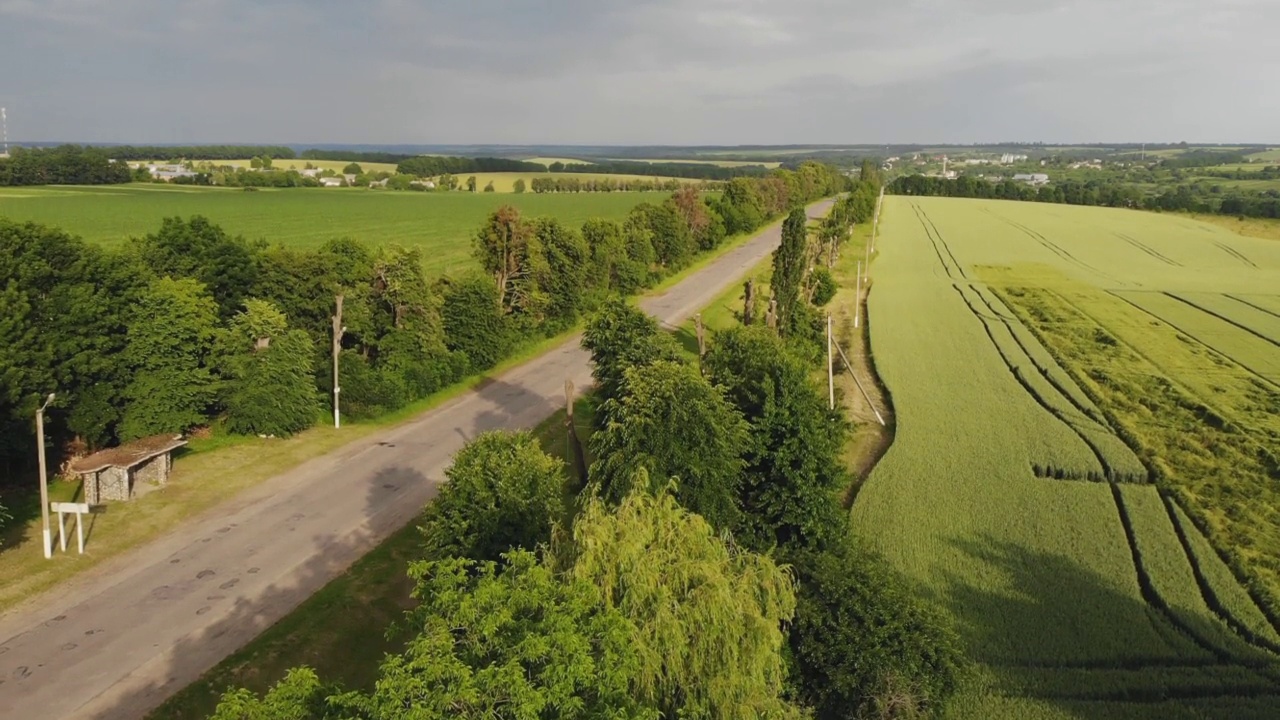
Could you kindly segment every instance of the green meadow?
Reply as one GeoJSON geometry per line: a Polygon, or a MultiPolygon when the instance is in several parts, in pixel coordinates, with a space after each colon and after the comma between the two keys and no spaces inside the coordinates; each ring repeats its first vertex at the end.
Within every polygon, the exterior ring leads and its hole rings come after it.
{"type": "Polygon", "coordinates": [[[593,217],[621,219],[639,202],[661,202],[668,193],[585,193],[567,194],[427,193],[372,190],[358,188],[266,189],[250,192],[240,189],[138,184],[124,186],[0,188],[0,216],[54,226],[90,241],[113,247],[158,229],[164,217],[204,215],[235,235],[309,249],[334,238],[349,237],[374,245],[396,244],[421,248],[428,273],[444,272],[470,266],[471,238],[488,213],[503,204],[512,204],[529,216],[553,216],[574,227],[593,217]]]}
{"type": "Polygon", "coordinates": [[[980,200],[887,197],[869,299],[872,353],[898,419],[894,443],[858,493],[852,509],[855,528],[954,614],[976,670],[947,711],[954,718],[1275,718],[1280,698],[1280,488],[1275,479],[1280,438],[1280,339],[1280,242],[1244,237],[1190,218],[1125,210],[980,200]]]}

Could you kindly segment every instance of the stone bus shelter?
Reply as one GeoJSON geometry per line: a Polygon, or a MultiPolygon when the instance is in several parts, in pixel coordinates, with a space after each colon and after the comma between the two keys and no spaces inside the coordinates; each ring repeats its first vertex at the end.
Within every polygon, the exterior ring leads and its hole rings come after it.
{"type": "Polygon", "coordinates": [[[103,450],[73,462],[69,470],[81,477],[84,502],[94,505],[113,500],[127,501],[152,486],[165,486],[172,466],[171,452],[188,443],[179,435],[165,434],[144,438],[113,448],[103,450]],[[139,481],[146,484],[139,488],[139,481]]]}

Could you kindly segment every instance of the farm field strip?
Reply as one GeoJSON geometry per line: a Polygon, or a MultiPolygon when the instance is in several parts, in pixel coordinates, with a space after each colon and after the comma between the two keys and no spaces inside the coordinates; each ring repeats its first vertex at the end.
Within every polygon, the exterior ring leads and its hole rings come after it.
{"type": "Polygon", "coordinates": [[[1076,480],[1141,482],[1146,479],[1146,471],[1136,456],[1107,428],[1088,415],[1085,409],[1077,405],[1049,379],[1046,369],[1038,366],[1015,336],[1010,321],[988,313],[992,309],[983,303],[974,290],[957,284],[955,288],[973,314],[983,325],[993,345],[1014,377],[1032,398],[1079,437],[1095,456],[1092,462],[1072,467],[1054,467],[1033,462],[1033,472],[1039,477],[1076,480]]]}
{"type": "MultiPolygon", "coordinates": [[[[1253,273],[1237,289],[1248,294],[1263,292],[1271,267],[1249,268],[1200,237],[1217,229],[1190,231],[1161,216],[1045,206],[1062,216],[1039,218],[1037,203],[889,197],[868,306],[875,368],[891,394],[898,422],[894,443],[861,488],[851,511],[859,533],[950,609],[979,671],[945,713],[954,718],[1220,717],[1185,708],[1217,708],[1233,717],[1269,717],[1265,698],[1280,695],[1280,656],[1268,649],[1275,628],[1236,572],[1214,554],[1199,525],[1177,526],[1152,478],[1203,516],[1217,543],[1240,537],[1262,548],[1274,543],[1261,514],[1249,511],[1245,496],[1201,469],[1209,461],[1240,474],[1241,491],[1261,481],[1254,452],[1271,430],[1267,421],[1246,432],[1232,422],[1199,435],[1187,432],[1208,417],[1266,418],[1270,387],[1231,360],[1113,295],[1138,287],[1206,292],[1230,273],[1253,273]],[[1222,411],[1206,408],[1125,343],[1133,333],[1155,333],[1141,344],[1151,357],[1165,357],[1222,411]],[[1127,479],[1127,483],[1036,480],[1033,465],[1078,469],[1069,477],[1127,479]],[[1223,461],[1199,454],[1217,441],[1243,454],[1223,461]],[[1195,261],[1194,252],[1220,255],[1211,277],[1195,261]],[[1099,324],[1073,304],[1082,297],[1107,320],[1099,324]],[[1211,549],[1207,561],[1192,554],[1197,542],[1211,549]],[[1091,228],[1086,236],[1071,236],[1081,224],[1091,228]],[[1097,269],[1125,268],[1123,278],[1097,269]],[[1172,474],[1189,463],[1195,474],[1172,474]],[[1117,337],[1113,316],[1125,322],[1117,337]]],[[[1232,562],[1255,563],[1262,555],[1248,550],[1232,562]]],[[[1274,256],[1241,247],[1254,260],[1274,256]]]]}
{"type": "Polygon", "coordinates": [[[1157,318],[1227,357],[1273,384],[1280,386],[1280,352],[1276,350],[1277,343],[1209,312],[1204,309],[1165,293],[1112,291],[1114,295],[1157,318]]]}
{"type": "Polygon", "coordinates": [[[1272,343],[1280,349],[1280,315],[1273,314],[1254,305],[1226,294],[1208,293],[1168,293],[1169,295],[1272,343]]]}
{"type": "MultiPolygon", "coordinates": [[[[1237,562],[1246,563],[1261,589],[1247,589],[1259,612],[1266,616],[1265,606],[1280,608],[1280,560],[1262,548],[1280,547],[1280,526],[1268,519],[1268,503],[1254,501],[1280,498],[1280,491],[1269,480],[1267,443],[1277,435],[1261,424],[1228,422],[1149,366],[1151,362],[1101,329],[1099,321],[1051,290],[1022,296],[1021,311],[1040,337],[1050,336],[1054,351],[1065,356],[1064,366],[1079,368],[1082,385],[1105,401],[1128,437],[1157,465],[1158,480],[1184,504],[1189,504],[1204,521],[1195,527],[1208,528],[1220,547],[1230,548],[1237,562]]],[[[1268,412],[1280,396],[1254,381],[1231,389],[1263,391],[1259,408],[1257,396],[1231,399],[1241,404],[1231,413],[1248,418],[1253,411],[1268,412]]],[[[1280,629],[1280,613],[1272,613],[1267,622],[1280,629]]],[[[1228,362],[1211,353],[1203,355],[1205,362],[1228,362]]],[[[1232,569],[1237,584],[1244,582],[1244,570],[1232,569]]],[[[1128,307],[1115,298],[1109,302],[1123,309],[1128,307]]],[[[1238,377],[1245,369],[1236,365],[1238,377]]],[[[1155,332],[1148,323],[1146,333],[1155,332]]]]}

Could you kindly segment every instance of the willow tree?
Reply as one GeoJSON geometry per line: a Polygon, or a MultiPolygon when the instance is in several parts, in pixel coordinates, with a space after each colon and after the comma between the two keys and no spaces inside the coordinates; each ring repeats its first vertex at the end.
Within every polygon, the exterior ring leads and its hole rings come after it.
{"type": "MultiPolygon", "coordinates": [[[[598,499],[588,500],[574,527],[572,546],[554,551],[555,562],[566,567],[570,581],[583,582],[597,591],[605,611],[617,611],[629,622],[629,645],[639,662],[632,672],[633,694],[642,704],[657,706],[665,718],[692,717],[745,720],[799,716],[782,695],[786,675],[783,625],[792,619],[796,601],[792,575],[765,556],[737,549],[700,516],[682,508],[668,492],[651,493],[637,489],[614,510],[598,499]]],[[[636,487],[648,484],[641,468],[636,487]]]]}

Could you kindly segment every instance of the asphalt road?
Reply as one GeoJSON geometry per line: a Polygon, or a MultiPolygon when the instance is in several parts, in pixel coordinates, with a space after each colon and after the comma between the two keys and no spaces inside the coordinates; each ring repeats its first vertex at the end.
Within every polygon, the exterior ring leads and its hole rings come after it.
{"type": "MultiPolygon", "coordinates": [[[[107,562],[0,619],[0,719],[92,718],[129,720],[139,718],[270,626],[395,530],[407,524],[434,495],[452,455],[470,438],[486,430],[531,428],[563,405],[565,379],[582,389],[591,383],[589,357],[576,338],[413,420],[319,457],[253,488],[157,540],[107,562]]],[[[641,307],[671,327],[684,321],[771,252],[780,240],[776,223],[661,294],[643,299],[641,307]]],[[[830,203],[822,202],[809,207],[811,217],[825,215],[830,203]]]]}

